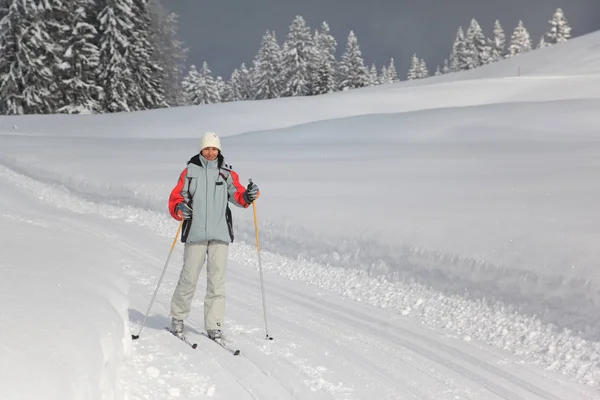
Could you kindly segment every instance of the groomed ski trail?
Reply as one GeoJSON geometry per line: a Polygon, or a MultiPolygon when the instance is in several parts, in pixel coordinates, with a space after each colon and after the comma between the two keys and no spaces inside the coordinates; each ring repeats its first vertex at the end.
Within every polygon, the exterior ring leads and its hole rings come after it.
{"type": "MultiPolygon", "coordinates": [[[[199,344],[195,351],[163,329],[169,325],[169,302],[180,270],[182,247],[180,243],[174,254],[155,303],[141,336],[133,345],[133,355],[122,368],[121,385],[129,390],[129,400],[182,398],[241,399],[357,399],[370,398],[393,399],[546,399],[598,399],[598,393],[591,388],[572,382],[566,377],[532,364],[528,364],[500,350],[421,325],[417,319],[400,315],[397,310],[379,308],[350,300],[340,295],[271,274],[266,274],[266,290],[271,341],[264,340],[264,326],[257,269],[235,262],[230,262],[228,274],[228,305],[226,328],[229,337],[243,353],[236,358],[201,335],[205,273],[201,277],[188,324],[197,330],[188,330],[190,340],[199,344]]],[[[116,260],[131,279],[130,311],[131,333],[136,333],[160,275],[170,244],[168,237],[175,234],[175,224],[165,223],[162,234],[147,227],[153,223],[147,216],[161,221],[164,217],[154,212],[86,201],[55,185],[50,185],[0,166],[0,184],[15,194],[4,198],[5,203],[27,200],[27,205],[47,209],[55,206],[61,208],[57,222],[77,229],[120,255],[116,260]]]]}

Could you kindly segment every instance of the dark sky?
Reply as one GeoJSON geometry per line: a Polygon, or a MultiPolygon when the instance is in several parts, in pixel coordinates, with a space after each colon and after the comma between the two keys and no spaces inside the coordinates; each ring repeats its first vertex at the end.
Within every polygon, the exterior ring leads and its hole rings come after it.
{"type": "Polygon", "coordinates": [[[275,30],[279,44],[285,39],[289,26],[296,15],[302,15],[313,32],[323,21],[327,21],[338,42],[338,56],[343,51],[349,31],[355,30],[367,67],[375,62],[378,69],[394,56],[399,75],[404,79],[412,53],[416,53],[425,60],[433,72],[437,63],[442,63],[450,50],[459,25],[466,30],[472,18],[476,18],[486,34],[491,37],[494,20],[499,19],[508,37],[521,18],[532,36],[535,46],[548,27],[548,21],[558,6],[562,8],[573,29],[572,34],[576,36],[600,29],[600,0],[361,0],[168,0],[162,2],[166,7],[180,15],[180,36],[190,49],[188,64],[201,65],[203,61],[207,61],[214,74],[229,78],[232,70],[244,62],[249,66],[258,49],[265,30],[275,30]]]}

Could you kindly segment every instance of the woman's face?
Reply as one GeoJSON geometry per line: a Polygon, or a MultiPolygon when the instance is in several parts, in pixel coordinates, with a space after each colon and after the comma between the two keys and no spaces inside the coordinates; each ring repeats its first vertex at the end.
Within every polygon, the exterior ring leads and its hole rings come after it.
{"type": "Polygon", "coordinates": [[[207,147],[201,150],[201,152],[202,156],[206,159],[210,161],[217,159],[219,152],[218,148],[212,147],[207,147]]]}

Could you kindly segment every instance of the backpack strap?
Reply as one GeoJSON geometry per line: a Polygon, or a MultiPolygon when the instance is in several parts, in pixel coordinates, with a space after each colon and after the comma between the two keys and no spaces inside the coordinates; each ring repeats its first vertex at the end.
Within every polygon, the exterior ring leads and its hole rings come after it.
{"type": "Polygon", "coordinates": [[[231,174],[230,175],[230,170],[231,172],[232,168],[230,165],[223,163],[220,168],[219,170],[219,174],[223,177],[224,180],[227,180],[231,174]]]}

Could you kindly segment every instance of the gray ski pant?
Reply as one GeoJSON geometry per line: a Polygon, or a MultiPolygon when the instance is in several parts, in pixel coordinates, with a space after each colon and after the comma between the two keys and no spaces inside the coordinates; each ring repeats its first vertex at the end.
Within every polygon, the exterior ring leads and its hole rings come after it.
{"type": "Polygon", "coordinates": [[[226,300],[226,274],[228,255],[228,243],[217,241],[211,241],[184,245],[184,261],[182,271],[171,302],[171,316],[176,319],[184,320],[188,317],[199,277],[206,259],[207,269],[207,286],[204,301],[204,321],[205,329],[223,329],[226,300]]]}

